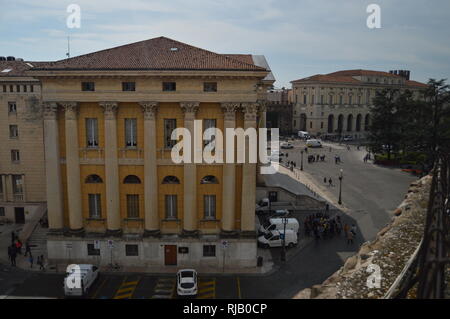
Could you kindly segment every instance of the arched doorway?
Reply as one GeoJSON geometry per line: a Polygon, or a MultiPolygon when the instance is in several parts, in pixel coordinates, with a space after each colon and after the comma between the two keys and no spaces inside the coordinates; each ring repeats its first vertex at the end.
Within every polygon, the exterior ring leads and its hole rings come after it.
{"type": "Polygon", "coordinates": [[[356,120],[356,131],[359,132],[361,131],[361,127],[362,115],[360,114],[358,114],[356,120]]]}
{"type": "Polygon", "coordinates": [[[370,122],[370,114],[367,114],[365,117],[365,119],[364,130],[367,131],[369,130],[370,122]]]}
{"type": "Polygon", "coordinates": [[[351,132],[353,129],[353,115],[351,114],[349,114],[347,118],[347,132],[351,132]]]}
{"type": "Polygon", "coordinates": [[[300,117],[300,130],[303,131],[307,131],[307,117],[305,113],[302,113],[300,117]]]}
{"type": "Polygon", "coordinates": [[[338,117],[338,123],[337,132],[342,133],[343,129],[344,121],[344,117],[341,113],[338,117]]]}
{"type": "Polygon", "coordinates": [[[333,133],[334,131],[334,115],[332,114],[331,113],[328,117],[328,133],[333,133]]]}

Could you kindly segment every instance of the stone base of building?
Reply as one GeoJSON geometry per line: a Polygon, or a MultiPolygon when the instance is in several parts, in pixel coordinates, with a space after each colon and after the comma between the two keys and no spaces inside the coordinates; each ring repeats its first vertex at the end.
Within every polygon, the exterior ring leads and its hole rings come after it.
{"type": "Polygon", "coordinates": [[[237,238],[229,238],[225,239],[219,236],[211,236],[205,235],[193,238],[175,235],[163,235],[159,238],[142,236],[134,239],[129,237],[116,238],[118,237],[93,236],[79,237],[53,236],[49,237],[47,243],[49,264],[56,265],[78,263],[88,263],[97,265],[101,267],[116,263],[123,269],[130,267],[138,268],[144,271],[146,267],[153,272],[160,267],[161,272],[167,272],[168,268],[198,268],[221,272],[223,267],[236,269],[253,268],[257,267],[257,244],[255,236],[241,236],[237,238]],[[99,251],[94,250],[96,241],[99,246],[99,251]],[[214,246],[215,248],[204,248],[204,246],[214,246]]]}

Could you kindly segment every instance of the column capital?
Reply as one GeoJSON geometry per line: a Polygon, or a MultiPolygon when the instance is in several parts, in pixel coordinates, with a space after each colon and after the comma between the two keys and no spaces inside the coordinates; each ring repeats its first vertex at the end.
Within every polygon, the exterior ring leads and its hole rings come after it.
{"type": "Polygon", "coordinates": [[[181,102],[180,105],[182,109],[185,114],[186,115],[190,114],[194,114],[195,115],[198,110],[200,102],[181,102]]]}
{"type": "Polygon", "coordinates": [[[108,102],[100,102],[99,105],[104,109],[105,119],[115,119],[116,113],[117,113],[118,103],[116,102],[106,101],[108,102]]]}
{"type": "Polygon", "coordinates": [[[247,121],[255,121],[256,119],[258,108],[258,104],[253,102],[247,102],[241,104],[242,110],[244,113],[244,120],[247,121]]]}
{"type": "Polygon", "coordinates": [[[257,100],[258,108],[260,112],[266,112],[267,110],[268,101],[266,100],[257,100]]]}
{"type": "Polygon", "coordinates": [[[155,119],[157,110],[159,103],[154,101],[142,101],[144,102],[139,102],[143,110],[144,114],[144,119],[147,120],[153,120],[155,119]]]}
{"type": "Polygon", "coordinates": [[[225,119],[226,120],[235,120],[235,114],[239,107],[240,107],[240,103],[238,102],[223,102],[222,104],[221,102],[221,107],[224,113],[225,119]]]}
{"type": "Polygon", "coordinates": [[[58,105],[56,102],[43,102],[43,113],[44,119],[47,119],[56,120],[57,117],[58,105]]]}
{"type": "Polygon", "coordinates": [[[79,104],[76,102],[58,102],[59,105],[64,108],[65,112],[65,118],[69,120],[73,120],[77,118],[78,112],[78,108],[79,104]]]}

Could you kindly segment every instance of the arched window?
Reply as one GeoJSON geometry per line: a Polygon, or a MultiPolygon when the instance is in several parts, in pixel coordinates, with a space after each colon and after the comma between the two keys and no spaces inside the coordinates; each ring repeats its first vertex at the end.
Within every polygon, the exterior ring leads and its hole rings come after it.
{"type": "Polygon", "coordinates": [[[162,182],[162,184],[180,184],[180,180],[175,176],[168,176],[164,177],[164,178],[162,182]]]}
{"type": "Polygon", "coordinates": [[[102,178],[98,175],[94,174],[87,176],[85,180],[85,183],[103,183],[103,182],[102,178]]]}
{"type": "Polygon", "coordinates": [[[133,175],[129,175],[127,176],[126,176],[123,182],[125,184],[140,184],[141,182],[141,181],[137,176],[133,175]]]}
{"type": "Polygon", "coordinates": [[[361,131],[361,129],[362,115],[360,114],[358,114],[356,120],[356,131],[359,132],[361,131]]]}
{"type": "Polygon", "coordinates": [[[334,115],[332,114],[331,113],[328,117],[328,133],[333,133],[334,129],[334,115]]]}
{"type": "Polygon", "coordinates": [[[351,114],[349,114],[347,118],[347,131],[349,132],[353,131],[353,115],[351,114]]]}
{"type": "Polygon", "coordinates": [[[338,117],[338,125],[337,130],[340,134],[343,130],[344,122],[344,117],[341,113],[338,117]]]}
{"type": "Polygon", "coordinates": [[[370,124],[370,116],[368,113],[365,117],[365,121],[364,130],[367,131],[369,130],[370,124]]]}
{"type": "Polygon", "coordinates": [[[219,183],[218,179],[214,176],[210,175],[208,175],[202,178],[200,183],[203,184],[217,184],[219,183]]]}

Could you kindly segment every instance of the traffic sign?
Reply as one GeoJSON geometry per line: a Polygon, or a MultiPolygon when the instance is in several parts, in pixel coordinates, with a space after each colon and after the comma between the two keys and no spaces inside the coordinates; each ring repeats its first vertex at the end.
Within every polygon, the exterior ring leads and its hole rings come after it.
{"type": "Polygon", "coordinates": [[[224,247],[224,249],[228,248],[229,244],[227,240],[223,240],[221,243],[223,249],[224,247]]]}

